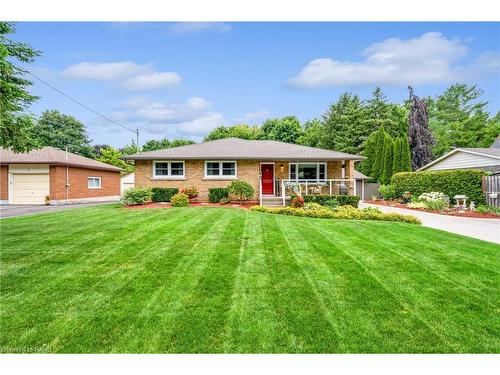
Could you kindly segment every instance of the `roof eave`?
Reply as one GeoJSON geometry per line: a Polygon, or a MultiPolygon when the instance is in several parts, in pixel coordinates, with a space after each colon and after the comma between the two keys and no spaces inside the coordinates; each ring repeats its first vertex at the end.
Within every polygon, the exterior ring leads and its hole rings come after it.
{"type": "Polygon", "coordinates": [[[10,161],[0,161],[0,165],[21,164],[43,164],[63,166],[83,168],[84,169],[100,170],[104,170],[116,172],[120,172],[125,169],[117,167],[112,166],[108,167],[104,166],[90,166],[82,164],[74,163],[69,163],[49,161],[10,161]]]}

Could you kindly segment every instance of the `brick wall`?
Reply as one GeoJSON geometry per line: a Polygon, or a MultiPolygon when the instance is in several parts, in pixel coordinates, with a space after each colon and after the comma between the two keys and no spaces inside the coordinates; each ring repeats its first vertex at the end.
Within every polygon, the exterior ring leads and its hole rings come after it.
{"type": "Polygon", "coordinates": [[[4,165],[0,166],[0,200],[4,200],[7,201],[8,199],[8,167],[7,165],[4,165]]]}
{"type": "MultiPolygon", "coordinates": [[[[76,199],[115,196],[120,196],[120,173],[116,172],[101,170],[97,170],[69,167],[68,172],[70,188],[69,189],[68,199],[76,199]],[[101,177],[101,189],[88,189],[88,177],[101,177]]],[[[66,199],[66,191],[65,187],[66,181],[66,166],[50,166],[50,196],[52,200],[62,200],[66,199]]]]}
{"type": "MultiPolygon", "coordinates": [[[[135,161],[135,187],[176,187],[180,190],[194,186],[199,190],[199,199],[203,201],[208,200],[208,189],[214,187],[226,187],[234,180],[228,180],[204,179],[204,160],[185,160],[185,179],[175,180],[164,180],[152,179],[152,161],[148,160],[144,161],[135,161]]],[[[255,195],[254,199],[258,199],[260,166],[259,161],[253,161],[241,160],[237,162],[237,176],[239,180],[246,181],[254,187],[255,191],[255,195]]]]}

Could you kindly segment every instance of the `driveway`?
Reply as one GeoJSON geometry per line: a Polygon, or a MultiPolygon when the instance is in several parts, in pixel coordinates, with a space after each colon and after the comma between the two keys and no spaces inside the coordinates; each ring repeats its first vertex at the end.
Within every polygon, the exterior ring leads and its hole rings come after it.
{"type": "Polygon", "coordinates": [[[435,214],[413,210],[369,204],[361,202],[359,205],[360,208],[369,207],[375,207],[380,209],[384,212],[393,212],[412,215],[421,219],[423,225],[429,227],[446,231],[483,240],[500,244],[500,219],[483,219],[458,217],[435,214]]]}
{"type": "Polygon", "coordinates": [[[112,202],[101,202],[97,203],[88,203],[74,204],[54,206],[40,205],[0,205],[0,218],[4,218],[20,216],[30,215],[39,213],[57,211],[78,208],[97,205],[114,203],[112,202]]]}

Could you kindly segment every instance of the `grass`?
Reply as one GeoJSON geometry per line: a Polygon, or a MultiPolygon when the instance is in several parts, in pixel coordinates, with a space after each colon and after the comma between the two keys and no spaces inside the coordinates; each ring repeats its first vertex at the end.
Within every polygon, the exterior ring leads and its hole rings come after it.
{"type": "Polygon", "coordinates": [[[350,353],[499,352],[499,245],[404,223],[329,220],[273,215],[229,208],[189,208],[126,210],[114,204],[1,220],[1,269],[0,352],[133,352],[170,353],[174,352],[221,353],[350,353]]]}

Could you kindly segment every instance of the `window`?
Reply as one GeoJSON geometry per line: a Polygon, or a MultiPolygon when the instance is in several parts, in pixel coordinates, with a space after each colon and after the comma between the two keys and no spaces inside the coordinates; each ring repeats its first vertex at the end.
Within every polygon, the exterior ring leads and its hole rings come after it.
{"type": "Polygon", "coordinates": [[[237,172],[237,167],[235,161],[205,161],[205,178],[224,179],[232,179],[236,178],[237,172]]]}
{"type": "Polygon", "coordinates": [[[184,161],[153,161],[153,178],[162,179],[169,179],[184,178],[184,161]]]}
{"type": "Polygon", "coordinates": [[[289,178],[292,180],[325,180],[327,175],[326,170],[326,163],[290,163],[289,174],[289,178]]]}
{"type": "Polygon", "coordinates": [[[91,189],[100,189],[101,187],[101,177],[88,177],[88,188],[91,189]]]}

